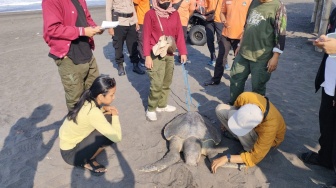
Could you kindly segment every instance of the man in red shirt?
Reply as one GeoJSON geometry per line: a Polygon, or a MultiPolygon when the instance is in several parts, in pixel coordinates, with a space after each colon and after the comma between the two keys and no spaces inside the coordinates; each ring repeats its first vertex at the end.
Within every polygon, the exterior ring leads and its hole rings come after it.
{"type": "Polygon", "coordinates": [[[92,52],[94,48],[93,36],[96,34],[101,34],[103,31],[92,19],[87,7],[85,0],[73,0],[69,1],[55,0],[43,0],[42,3],[43,25],[43,38],[50,48],[49,57],[53,58],[57,66],[65,92],[65,96],[68,109],[72,109],[77,102],[83,91],[90,88],[94,80],[99,74],[97,64],[92,52]]]}

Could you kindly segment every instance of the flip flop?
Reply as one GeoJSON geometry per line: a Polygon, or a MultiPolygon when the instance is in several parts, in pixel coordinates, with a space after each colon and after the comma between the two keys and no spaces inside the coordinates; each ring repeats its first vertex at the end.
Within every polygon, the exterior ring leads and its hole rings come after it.
{"type": "Polygon", "coordinates": [[[100,172],[96,170],[103,168],[106,169],[105,166],[100,164],[94,159],[93,159],[89,161],[88,162],[87,164],[92,168],[90,169],[88,168],[84,165],[76,166],[82,168],[86,170],[89,170],[90,171],[92,175],[96,176],[100,176],[104,174],[105,172],[106,171],[100,172]],[[95,166],[97,165],[94,165],[94,162],[98,163],[99,165],[95,166]]]}
{"type": "Polygon", "coordinates": [[[317,153],[313,152],[305,152],[307,153],[303,153],[299,155],[299,158],[305,163],[313,165],[321,165],[319,161],[319,155],[317,153]]]}

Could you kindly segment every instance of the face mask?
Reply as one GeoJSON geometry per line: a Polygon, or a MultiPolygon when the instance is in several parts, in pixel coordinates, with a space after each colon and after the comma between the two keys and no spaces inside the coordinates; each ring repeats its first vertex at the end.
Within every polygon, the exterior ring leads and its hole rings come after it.
{"type": "Polygon", "coordinates": [[[170,5],[170,2],[165,2],[163,3],[158,3],[158,6],[162,9],[166,10],[170,5]]]}

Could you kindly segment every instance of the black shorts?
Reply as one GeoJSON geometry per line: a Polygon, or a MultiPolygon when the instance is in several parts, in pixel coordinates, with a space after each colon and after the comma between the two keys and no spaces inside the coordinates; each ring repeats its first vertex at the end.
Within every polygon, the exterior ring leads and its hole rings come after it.
{"type": "MultiPolygon", "coordinates": [[[[88,163],[88,162],[97,151],[100,148],[113,144],[114,142],[110,140],[96,130],[95,130],[91,133],[73,148],[74,149],[68,150],[62,150],[61,148],[61,153],[62,157],[66,163],[67,163],[74,166],[81,166],[88,163]]],[[[110,117],[106,117],[110,123],[111,121],[111,116],[110,117]]]]}

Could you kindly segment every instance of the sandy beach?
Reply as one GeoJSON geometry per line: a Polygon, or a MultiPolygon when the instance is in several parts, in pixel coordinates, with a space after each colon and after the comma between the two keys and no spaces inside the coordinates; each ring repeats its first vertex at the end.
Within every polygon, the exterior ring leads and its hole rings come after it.
{"type": "MultiPolygon", "coordinates": [[[[284,0],[288,15],[287,39],[284,53],[280,58],[278,68],[273,74],[267,86],[267,95],[272,102],[281,112],[287,124],[287,130],[284,142],[277,148],[271,150],[262,162],[255,167],[240,171],[236,169],[220,168],[215,175],[209,171],[210,163],[206,157],[202,157],[197,167],[188,166],[182,160],[174,165],[161,172],[145,173],[138,170],[141,166],[152,163],[163,157],[167,150],[167,143],[162,134],[162,127],[178,114],[186,112],[185,95],[186,89],[183,81],[182,66],[176,63],[169,103],[177,107],[177,111],[172,113],[159,114],[157,122],[147,122],[145,115],[149,85],[148,75],[137,75],[132,72],[132,67],[128,58],[126,58],[126,76],[119,77],[114,63],[114,50],[108,33],[95,37],[96,48],[94,52],[101,74],[107,74],[116,79],[117,85],[116,99],[113,104],[118,108],[123,134],[123,141],[107,148],[98,159],[109,170],[101,177],[92,176],[87,171],[67,165],[60,156],[58,130],[62,123],[67,112],[64,96],[64,92],[56,66],[52,59],[47,56],[49,49],[42,36],[42,18],[41,11],[0,14],[1,31],[0,56],[0,90],[2,94],[0,112],[0,165],[0,187],[34,187],[38,188],[55,187],[120,187],[124,188],[175,187],[195,187],[206,188],[233,187],[237,188],[272,187],[280,188],[289,187],[324,187],[334,182],[336,177],[333,171],[317,166],[305,165],[296,155],[307,150],[318,151],[319,147],[318,143],[319,133],[318,114],[321,91],[315,93],[314,81],[323,53],[315,52],[313,45],[306,39],[316,37],[313,31],[314,24],[310,22],[313,5],[313,0],[284,0]]],[[[215,114],[215,107],[220,103],[227,102],[229,98],[229,72],[226,71],[221,83],[217,86],[203,86],[203,82],[209,79],[213,73],[213,67],[208,67],[209,53],[206,46],[188,46],[189,58],[192,63],[186,66],[193,103],[191,110],[199,112],[211,120],[214,126],[221,126],[215,114]]],[[[228,151],[234,153],[242,149],[239,143],[223,137],[218,149],[219,154],[228,151]]],[[[96,23],[100,24],[105,18],[105,7],[90,8],[91,14],[96,23]]],[[[231,50],[229,61],[231,65],[233,57],[231,50]]],[[[251,90],[251,85],[248,81],[246,90],[251,90]]]]}

